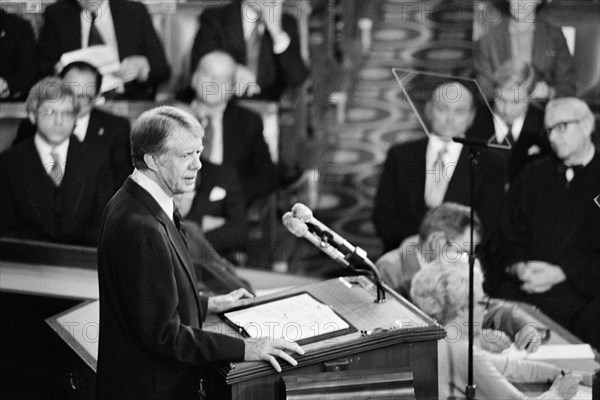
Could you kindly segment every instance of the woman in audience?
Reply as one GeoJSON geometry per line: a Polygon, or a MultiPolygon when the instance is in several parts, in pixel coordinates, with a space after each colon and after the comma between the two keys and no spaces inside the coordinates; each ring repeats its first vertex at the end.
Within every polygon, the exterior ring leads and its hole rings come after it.
{"type": "Polygon", "coordinates": [[[500,2],[499,7],[502,14],[509,15],[482,36],[476,44],[474,54],[474,66],[477,80],[488,97],[494,97],[493,76],[498,67],[511,58],[520,62],[530,64],[535,72],[535,87],[531,94],[533,98],[543,101],[558,97],[575,96],[575,68],[573,59],[567,46],[566,40],[560,28],[549,24],[536,15],[540,8],[546,4],[546,0],[505,0],[500,2]]]}
{"type": "MultiPolygon", "coordinates": [[[[411,290],[412,299],[424,312],[446,326],[447,338],[438,342],[438,367],[439,399],[445,399],[451,397],[465,397],[465,389],[467,384],[468,354],[468,269],[462,268],[432,266],[420,270],[413,279],[411,290]]],[[[526,395],[513,386],[510,382],[554,382],[549,390],[537,398],[546,399],[570,399],[576,394],[581,377],[569,373],[565,375],[561,369],[549,364],[523,359],[510,358],[506,355],[490,353],[475,346],[473,354],[474,381],[477,399],[528,399],[526,395]]],[[[479,335],[482,318],[485,308],[483,300],[482,274],[476,269],[475,282],[474,335],[479,335]]]]}

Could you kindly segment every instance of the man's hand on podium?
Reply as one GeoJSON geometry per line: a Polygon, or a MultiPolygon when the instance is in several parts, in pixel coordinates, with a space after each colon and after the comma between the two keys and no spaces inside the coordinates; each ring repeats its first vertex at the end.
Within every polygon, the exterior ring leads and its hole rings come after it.
{"type": "Polygon", "coordinates": [[[217,296],[209,297],[208,302],[208,313],[218,313],[222,312],[227,311],[233,308],[243,306],[250,304],[254,301],[254,296],[244,288],[240,288],[233,291],[225,295],[221,295],[217,296]]]}
{"type": "Polygon", "coordinates": [[[273,339],[269,337],[263,337],[256,339],[248,339],[246,340],[244,361],[258,361],[260,360],[269,362],[277,372],[281,372],[281,367],[275,357],[279,357],[285,360],[294,367],[298,364],[295,359],[284,351],[285,350],[297,353],[298,354],[302,355],[306,352],[296,343],[287,341],[282,339],[273,339]]]}

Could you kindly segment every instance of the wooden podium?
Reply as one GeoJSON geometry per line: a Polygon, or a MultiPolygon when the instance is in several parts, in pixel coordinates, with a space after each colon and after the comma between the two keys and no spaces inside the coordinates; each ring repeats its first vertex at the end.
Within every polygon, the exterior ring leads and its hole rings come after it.
{"type": "MultiPolygon", "coordinates": [[[[250,400],[281,399],[281,377],[296,375],[308,375],[326,372],[381,369],[413,372],[414,390],[417,399],[437,399],[437,341],[445,337],[444,329],[403,298],[386,287],[387,302],[379,304],[375,303],[376,293],[374,284],[363,276],[341,279],[335,279],[294,288],[268,296],[264,299],[275,299],[305,292],[332,308],[336,313],[356,328],[354,332],[304,345],[305,355],[295,357],[299,366],[293,367],[281,360],[283,372],[279,375],[266,362],[241,362],[218,365],[203,378],[203,391],[206,399],[241,399],[250,400]]],[[[215,315],[210,315],[205,322],[204,329],[232,335],[240,335],[234,328],[215,315]]]]}

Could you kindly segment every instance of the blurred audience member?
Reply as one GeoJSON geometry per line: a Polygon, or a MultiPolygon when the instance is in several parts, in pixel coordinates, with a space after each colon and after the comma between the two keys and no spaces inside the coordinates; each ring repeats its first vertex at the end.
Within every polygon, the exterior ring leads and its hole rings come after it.
{"type": "Polygon", "coordinates": [[[493,76],[493,83],[495,90],[495,95],[493,99],[493,116],[486,112],[477,117],[472,128],[482,139],[490,139],[489,143],[510,146],[510,151],[500,151],[496,152],[505,160],[507,183],[512,183],[520,171],[530,162],[550,152],[550,146],[544,131],[544,111],[540,104],[532,100],[531,96],[534,89],[534,72],[530,65],[517,60],[508,60],[497,69],[493,76]]]}
{"type": "MultiPolygon", "coordinates": [[[[245,252],[248,230],[244,199],[237,174],[233,168],[227,165],[217,165],[202,159],[202,168],[198,173],[196,189],[192,192],[174,196],[174,200],[181,214],[185,218],[186,226],[194,226],[194,229],[204,233],[207,239],[218,252],[226,257],[234,252],[245,252]]],[[[192,241],[188,240],[191,254],[194,255],[192,241]]]]}
{"type": "Polygon", "coordinates": [[[474,66],[477,80],[488,97],[492,97],[494,93],[493,76],[497,69],[508,60],[512,59],[531,65],[535,73],[534,80],[535,85],[531,92],[531,99],[544,100],[558,97],[575,95],[575,66],[564,36],[560,28],[549,24],[536,16],[536,9],[544,5],[545,0],[506,0],[499,2],[504,14],[508,14],[499,24],[493,27],[479,39],[476,45],[474,55],[474,66]]]}
{"type": "MultiPolygon", "coordinates": [[[[77,139],[97,151],[109,166],[112,174],[113,188],[115,192],[119,189],[127,177],[133,170],[130,147],[130,125],[127,119],[107,112],[95,107],[101,100],[100,95],[100,88],[102,84],[102,76],[95,67],[84,62],[74,62],[64,67],[60,74],[65,84],[71,87],[78,102],[79,110],[73,133],[77,139]]],[[[20,122],[14,145],[27,139],[35,134],[36,128],[28,118],[20,122]]]]}
{"type": "Polygon", "coordinates": [[[44,23],[41,29],[38,45],[41,72],[45,75],[52,75],[56,70],[60,57],[64,53],[94,45],[105,44],[118,54],[121,65],[116,75],[125,82],[124,88],[118,88],[117,92],[125,91],[121,96],[127,99],[153,99],[158,85],[168,79],[170,74],[163,47],[155,31],[146,7],[141,2],[125,0],[61,0],[49,5],[44,12],[44,23]]]}
{"type": "MultiPolygon", "coordinates": [[[[454,202],[468,206],[470,198],[469,177],[470,177],[469,152],[463,145],[452,141],[453,137],[462,137],[473,122],[475,112],[471,94],[468,89],[458,82],[448,82],[438,86],[427,103],[425,110],[425,118],[429,122],[432,135],[416,141],[394,145],[389,151],[384,165],[376,195],[373,213],[373,220],[377,234],[383,242],[384,252],[396,249],[404,239],[417,233],[421,222],[427,210],[444,202],[454,202]],[[448,93],[457,94],[449,97],[448,93]]],[[[498,223],[504,180],[500,158],[492,152],[481,151],[474,189],[475,208],[486,229],[484,241],[495,231],[498,223]]]]}
{"type": "MultiPolygon", "coordinates": [[[[433,267],[423,269],[416,274],[412,283],[411,296],[416,305],[427,314],[446,327],[448,337],[438,342],[438,393],[440,399],[455,398],[464,398],[468,379],[468,303],[469,271],[465,268],[433,267]]],[[[591,385],[591,377],[588,372],[585,377],[569,373],[563,376],[561,369],[552,365],[523,358],[519,359],[502,354],[495,354],[479,348],[476,340],[473,352],[473,382],[476,386],[477,399],[528,399],[526,395],[518,390],[511,382],[537,382],[542,383],[553,382],[552,387],[539,398],[558,399],[570,399],[577,393],[579,380],[591,385]]],[[[476,302],[474,308],[474,337],[480,337],[485,303],[481,275],[477,269],[474,275],[474,298],[476,302]]]]}
{"type": "Polygon", "coordinates": [[[197,96],[190,105],[193,114],[201,123],[205,130],[203,158],[217,165],[225,164],[233,167],[239,176],[246,204],[271,193],[276,189],[278,182],[277,170],[270,157],[268,148],[263,136],[263,124],[260,116],[235,104],[232,100],[234,83],[237,66],[232,57],[224,52],[216,51],[205,55],[200,61],[192,79],[192,84],[197,96]]]}
{"type": "Polygon", "coordinates": [[[506,267],[506,276],[493,295],[531,303],[582,339],[600,347],[600,337],[588,333],[593,330],[598,331],[598,314],[586,313],[594,302],[598,303],[598,283],[600,279],[600,207],[593,201],[600,191],[600,155],[592,143],[591,136],[594,129],[594,116],[586,104],[577,98],[558,98],[548,103],[545,114],[545,126],[554,154],[545,157],[525,168],[509,191],[506,212],[503,219],[503,263],[506,267]],[[587,320],[590,325],[583,329],[577,320],[587,320]]]}
{"type": "MultiPolygon", "coordinates": [[[[406,298],[410,300],[411,281],[422,268],[441,267],[451,267],[468,269],[468,254],[470,246],[470,211],[469,207],[453,203],[444,203],[427,211],[420,228],[419,235],[406,239],[398,249],[388,252],[377,261],[377,267],[385,281],[406,298]]],[[[517,347],[533,353],[541,343],[542,336],[540,332],[541,325],[534,325],[525,313],[518,308],[497,300],[490,300],[483,319],[484,334],[481,339],[481,347],[490,351],[498,352],[506,349],[514,342],[517,347]]],[[[475,216],[474,244],[479,242],[481,229],[479,218],[475,216]]],[[[474,264],[477,270],[481,269],[478,258],[474,264]]]]}
{"type": "Polygon", "coordinates": [[[0,154],[0,210],[0,234],[6,236],[93,246],[97,245],[98,225],[104,208],[112,193],[109,168],[93,150],[71,138],[78,110],[73,91],[61,78],[46,78],[37,83],[31,90],[26,105],[29,118],[36,127],[36,136],[0,154]]]}
{"type": "Polygon", "coordinates": [[[200,17],[200,27],[195,39],[191,56],[191,67],[194,71],[203,57],[212,51],[221,50],[231,54],[238,66],[234,80],[238,86],[239,94],[254,99],[278,101],[285,89],[298,87],[306,80],[308,73],[301,56],[297,22],[293,17],[283,12],[284,2],[236,0],[230,4],[220,7],[207,9],[200,17]]]}
{"type": "Polygon", "coordinates": [[[26,97],[29,90],[35,81],[37,74],[35,60],[35,44],[33,31],[30,23],[15,15],[8,14],[4,9],[0,8],[0,58],[2,61],[0,64],[0,101],[21,101],[26,97]]]}

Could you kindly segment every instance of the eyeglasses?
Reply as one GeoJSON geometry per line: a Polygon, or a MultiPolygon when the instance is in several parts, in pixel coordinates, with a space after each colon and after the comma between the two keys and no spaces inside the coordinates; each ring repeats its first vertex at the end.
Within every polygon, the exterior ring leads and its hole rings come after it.
{"type": "Polygon", "coordinates": [[[38,110],[39,114],[43,117],[47,118],[60,116],[62,118],[74,118],[75,116],[75,112],[73,111],[59,111],[53,108],[49,107],[43,107],[38,110]]]}
{"type": "Polygon", "coordinates": [[[555,131],[559,134],[561,134],[565,133],[568,126],[568,125],[581,122],[581,119],[571,119],[573,120],[568,120],[560,122],[557,123],[551,126],[546,128],[545,131],[548,136],[554,131],[555,131]]]}

